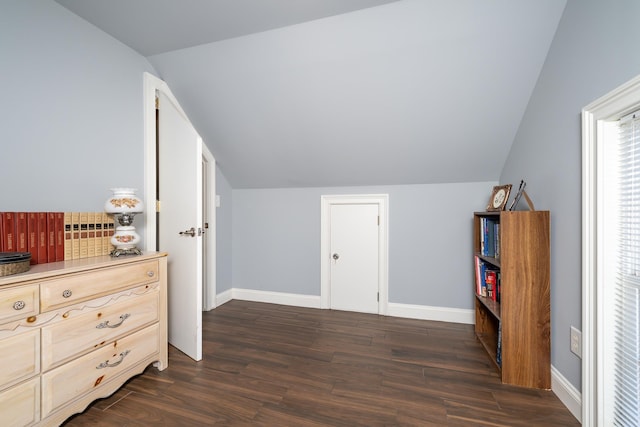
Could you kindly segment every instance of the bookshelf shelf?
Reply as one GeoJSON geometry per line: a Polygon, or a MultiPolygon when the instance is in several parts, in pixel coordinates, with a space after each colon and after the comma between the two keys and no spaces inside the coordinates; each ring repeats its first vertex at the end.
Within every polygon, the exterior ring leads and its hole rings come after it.
{"type": "Polygon", "coordinates": [[[549,211],[505,211],[500,212],[475,212],[473,221],[474,243],[473,253],[476,288],[475,294],[476,336],[499,371],[503,383],[534,388],[551,389],[550,356],[550,266],[549,211]],[[493,290],[498,294],[494,297],[480,291],[488,270],[498,279],[493,290]],[[487,231],[488,227],[493,227],[492,232],[487,231]]]}

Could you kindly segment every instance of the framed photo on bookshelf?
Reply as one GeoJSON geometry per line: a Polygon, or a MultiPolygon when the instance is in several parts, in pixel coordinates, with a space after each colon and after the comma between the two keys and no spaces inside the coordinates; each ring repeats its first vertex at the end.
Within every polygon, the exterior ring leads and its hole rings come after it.
{"type": "Polygon", "coordinates": [[[494,186],[493,190],[486,209],[488,211],[500,211],[504,210],[506,204],[509,198],[510,193],[512,185],[508,184],[506,185],[498,186],[494,186]]]}

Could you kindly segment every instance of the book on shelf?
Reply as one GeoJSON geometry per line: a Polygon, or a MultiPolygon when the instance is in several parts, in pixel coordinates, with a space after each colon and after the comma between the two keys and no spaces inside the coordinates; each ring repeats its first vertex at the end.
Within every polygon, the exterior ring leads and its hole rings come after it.
{"type": "Polygon", "coordinates": [[[480,265],[480,295],[483,297],[487,297],[487,286],[485,276],[486,278],[486,269],[487,267],[485,262],[481,262],[480,265]]]}
{"type": "Polygon", "coordinates": [[[478,255],[474,255],[476,287],[476,294],[480,296],[485,297],[494,301],[499,302],[501,289],[500,286],[500,270],[493,265],[483,261],[478,255]]]}
{"type": "Polygon", "coordinates": [[[48,236],[47,229],[47,212],[37,212],[36,214],[38,231],[37,238],[37,253],[38,263],[48,263],[48,244],[47,240],[48,236]]]}
{"type": "Polygon", "coordinates": [[[71,212],[63,212],[64,232],[64,253],[63,260],[71,260],[73,252],[72,228],[71,221],[71,212]]]}
{"type": "Polygon", "coordinates": [[[64,261],[65,251],[65,237],[64,212],[55,212],[55,222],[54,220],[55,228],[55,261],[64,261]]]}
{"type": "Polygon", "coordinates": [[[98,212],[95,216],[95,230],[94,249],[95,255],[98,256],[103,255],[102,248],[103,243],[102,241],[103,235],[102,231],[103,225],[102,213],[98,212]]]}
{"type": "Polygon", "coordinates": [[[492,299],[490,300],[496,301],[497,293],[497,271],[490,269],[486,269],[484,278],[485,280],[487,291],[487,298],[492,299]]]}
{"type": "Polygon", "coordinates": [[[80,242],[79,251],[80,251],[79,258],[88,258],[88,212],[79,212],[80,228],[80,233],[79,244],[80,242]]]}
{"type": "Polygon", "coordinates": [[[2,241],[2,252],[16,252],[15,227],[15,214],[12,212],[4,212],[2,216],[2,226],[3,230],[2,241]]]}
{"type": "Polygon", "coordinates": [[[87,212],[87,230],[88,228],[87,237],[87,256],[92,257],[96,256],[95,245],[95,241],[96,235],[95,231],[96,225],[96,212],[87,212]]]}
{"type": "Polygon", "coordinates": [[[55,239],[56,235],[55,230],[55,221],[56,217],[54,212],[46,212],[47,222],[47,262],[51,263],[56,261],[56,243],[55,239]]]}
{"type": "Polygon", "coordinates": [[[481,264],[482,262],[478,256],[477,255],[474,257],[475,263],[475,267],[476,289],[476,293],[477,295],[481,295],[482,284],[481,277],[481,264]]]}
{"type": "Polygon", "coordinates": [[[72,212],[71,215],[72,237],[72,259],[80,259],[80,216],[79,212],[72,212]]]}
{"type": "Polygon", "coordinates": [[[31,253],[31,258],[30,262],[32,266],[39,263],[38,238],[38,216],[36,212],[27,212],[27,222],[28,244],[28,249],[27,251],[31,253]]]}
{"type": "Polygon", "coordinates": [[[27,224],[27,212],[16,212],[15,216],[16,236],[15,234],[16,242],[16,252],[28,252],[29,250],[27,224]]]}
{"type": "Polygon", "coordinates": [[[499,235],[500,223],[492,218],[481,217],[480,220],[480,253],[484,256],[488,257],[499,258],[499,235]]]}
{"type": "Polygon", "coordinates": [[[110,242],[110,237],[115,233],[115,226],[113,218],[102,212],[0,212],[0,251],[7,252],[29,252],[31,256],[31,265],[97,256],[108,255],[113,248],[110,242]],[[80,222],[81,217],[84,222],[80,222]]]}

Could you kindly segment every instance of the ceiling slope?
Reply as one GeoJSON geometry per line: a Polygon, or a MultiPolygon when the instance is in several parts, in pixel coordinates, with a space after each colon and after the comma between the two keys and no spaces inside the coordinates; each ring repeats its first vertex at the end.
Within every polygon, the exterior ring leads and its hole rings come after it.
{"type": "Polygon", "coordinates": [[[260,32],[371,7],[398,0],[57,0],[55,1],[143,55],[147,56],[260,32]]]}
{"type": "Polygon", "coordinates": [[[497,181],[525,110],[565,6],[565,0],[405,0],[263,32],[149,56],[149,60],[170,87],[217,160],[219,166],[233,188],[259,188],[411,184],[457,182],[497,181]]]}

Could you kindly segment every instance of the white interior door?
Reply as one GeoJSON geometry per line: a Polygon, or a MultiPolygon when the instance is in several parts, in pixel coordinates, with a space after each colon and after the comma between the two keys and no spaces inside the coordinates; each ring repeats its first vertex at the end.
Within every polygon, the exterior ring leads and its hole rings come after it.
{"type": "Polygon", "coordinates": [[[330,209],[330,271],[330,305],[332,309],[371,313],[379,313],[379,204],[331,204],[330,209]]]}
{"type": "Polygon", "coordinates": [[[171,344],[195,360],[202,360],[202,265],[203,259],[201,239],[202,207],[202,141],[189,121],[167,96],[160,92],[159,97],[158,191],[160,204],[160,210],[158,218],[158,246],[160,250],[168,252],[168,337],[171,344]]]}

